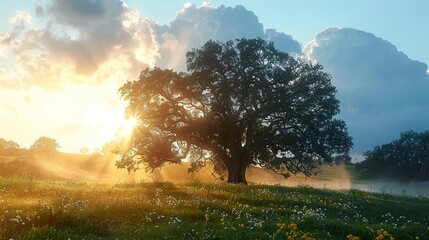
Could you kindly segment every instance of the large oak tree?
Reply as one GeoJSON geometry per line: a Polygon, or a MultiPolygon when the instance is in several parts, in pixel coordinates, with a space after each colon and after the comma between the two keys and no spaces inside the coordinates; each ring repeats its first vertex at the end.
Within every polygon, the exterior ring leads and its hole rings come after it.
{"type": "Polygon", "coordinates": [[[166,162],[179,163],[185,160],[191,162],[190,172],[198,170],[210,160],[213,164],[215,173],[221,176],[227,172],[227,182],[238,183],[246,183],[245,172],[248,166],[253,165],[268,168],[286,177],[299,172],[310,175],[316,172],[320,164],[332,161],[334,157],[346,156],[352,144],[344,121],[333,118],[339,111],[339,101],[335,98],[336,88],[332,85],[330,75],[322,71],[322,66],[302,59],[293,57],[276,49],[272,43],[268,43],[261,39],[243,39],[224,43],[209,41],[200,49],[194,49],[186,54],[188,72],[184,73],[156,68],[144,70],[137,81],[128,82],[120,88],[120,94],[128,103],[127,116],[137,118],[138,125],[128,145],[122,152],[122,157],[117,166],[131,171],[143,165],[147,170],[162,166],[166,162]]]}

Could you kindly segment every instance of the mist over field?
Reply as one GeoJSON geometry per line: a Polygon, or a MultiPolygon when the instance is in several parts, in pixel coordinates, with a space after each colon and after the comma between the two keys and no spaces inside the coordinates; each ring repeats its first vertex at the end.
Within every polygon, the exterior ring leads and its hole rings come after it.
{"type": "MultiPolygon", "coordinates": [[[[119,169],[115,166],[118,156],[111,155],[105,156],[98,154],[89,155],[58,153],[40,153],[24,150],[12,153],[0,154],[0,176],[9,177],[32,177],[37,179],[58,180],[115,184],[128,183],[162,182],[185,183],[189,181],[197,181],[219,183],[223,181],[212,176],[213,171],[210,163],[197,173],[188,174],[189,164],[166,164],[163,168],[147,172],[143,169],[129,172],[124,169],[119,169]]],[[[429,196],[429,182],[395,181],[380,177],[379,179],[367,180],[359,179],[359,173],[350,165],[324,165],[316,176],[306,177],[302,174],[292,175],[287,179],[267,169],[255,167],[249,167],[246,174],[249,184],[278,185],[293,187],[305,186],[323,189],[345,190],[350,189],[399,195],[420,196],[429,196]]]]}

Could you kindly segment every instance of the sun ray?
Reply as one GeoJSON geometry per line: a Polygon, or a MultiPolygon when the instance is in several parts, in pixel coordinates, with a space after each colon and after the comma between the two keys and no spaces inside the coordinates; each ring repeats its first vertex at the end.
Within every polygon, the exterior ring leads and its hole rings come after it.
{"type": "Polygon", "coordinates": [[[133,117],[127,119],[125,119],[122,124],[119,134],[122,136],[129,136],[133,131],[137,123],[137,119],[133,117]]]}

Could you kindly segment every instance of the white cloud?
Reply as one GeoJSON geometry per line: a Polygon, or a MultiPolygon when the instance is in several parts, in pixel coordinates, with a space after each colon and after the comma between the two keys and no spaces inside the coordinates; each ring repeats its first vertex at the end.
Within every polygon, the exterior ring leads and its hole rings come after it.
{"type": "Polygon", "coordinates": [[[208,40],[216,40],[223,41],[234,40],[238,38],[254,38],[258,37],[269,40],[274,42],[279,49],[292,53],[300,53],[301,49],[300,44],[290,36],[272,29],[264,30],[263,24],[259,22],[258,18],[253,12],[246,9],[240,5],[233,7],[229,7],[221,6],[216,8],[212,4],[204,3],[200,6],[186,4],[177,14],[175,19],[168,25],[163,25],[153,24],[153,28],[160,45],[160,57],[156,65],[167,68],[173,68],[185,70],[185,55],[188,50],[201,47],[208,40]]]}
{"type": "MultiPolygon", "coordinates": [[[[265,30],[255,14],[242,6],[230,7],[221,6],[216,8],[213,4],[204,2],[200,7],[188,3],[178,12],[174,20],[168,25],[161,25],[144,17],[137,11],[118,0],[107,1],[97,0],[53,0],[46,6],[36,6],[36,16],[45,20],[45,26],[37,27],[31,25],[32,17],[26,12],[19,11],[9,22],[15,27],[11,33],[0,33],[0,51],[3,56],[10,54],[15,60],[14,68],[2,71],[3,76],[8,70],[16,73],[16,79],[8,82],[7,86],[23,87],[35,85],[53,90],[63,88],[71,83],[88,84],[96,84],[113,78],[108,74],[116,74],[125,78],[115,81],[120,82],[136,78],[141,70],[148,66],[156,66],[185,70],[185,55],[188,50],[200,47],[209,39],[224,41],[240,38],[262,37],[273,41],[283,50],[300,53],[300,44],[291,37],[273,29],[265,30]]],[[[6,86],[5,81],[2,80],[1,86],[6,86]]]]}
{"type": "Polygon", "coordinates": [[[15,15],[11,18],[9,19],[9,23],[12,24],[16,24],[20,22],[23,22],[28,24],[32,24],[32,19],[31,15],[27,12],[25,11],[17,10],[15,15]]]}
{"type": "Polygon", "coordinates": [[[419,131],[429,128],[429,80],[426,73],[428,65],[410,59],[389,42],[377,37],[373,34],[349,28],[328,28],[320,33],[304,47],[303,53],[309,58],[318,62],[323,65],[326,71],[332,74],[334,84],[338,90],[338,96],[341,102],[341,118],[345,119],[355,142],[355,151],[361,152],[365,150],[370,150],[374,145],[383,144],[398,137],[400,131],[412,129],[419,131]]]}
{"type": "MultiPolygon", "coordinates": [[[[109,1],[83,0],[53,0],[50,5],[43,7],[37,6],[38,17],[46,18],[46,25],[38,28],[24,23],[31,22],[32,17],[28,13],[20,12],[9,22],[15,27],[11,33],[0,33],[0,49],[3,56],[10,54],[14,61],[14,69],[3,70],[3,76],[8,72],[19,73],[14,81],[18,87],[24,85],[31,86],[35,85],[53,90],[62,88],[70,83],[89,84],[97,84],[104,81],[111,81],[113,75],[119,75],[124,78],[114,80],[119,83],[135,78],[144,67],[154,64],[158,55],[157,43],[149,22],[139,15],[139,13],[117,0],[109,1]]],[[[9,80],[7,86],[13,87],[13,83],[9,80]]],[[[0,85],[5,86],[5,81],[1,80],[0,85]]]]}

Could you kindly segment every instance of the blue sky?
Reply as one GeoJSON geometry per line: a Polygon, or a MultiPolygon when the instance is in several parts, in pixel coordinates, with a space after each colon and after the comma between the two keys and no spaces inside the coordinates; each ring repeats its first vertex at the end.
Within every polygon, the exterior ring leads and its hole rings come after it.
{"type": "Polygon", "coordinates": [[[412,130],[418,131],[429,130],[429,76],[427,72],[429,60],[429,1],[425,0],[376,0],[329,0],[325,1],[287,0],[210,1],[210,4],[199,1],[145,0],[125,0],[126,6],[119,0],[15,0],[3,4],[0,11],[0,137],[14,140],[24,147],[28,147],[40,136],[56,137],[64,152],[78,152],[81,147],[98,148],[114,137],[118,129],[124,124],[123,113],[125,105],[119,98],[117,90],[124,82],[136,79],[141,70],[148,66],[155,66],[184,70],[185,54],[190,48],[197,48],[210,39],[223,41],[243,37],[259,37],[272,41],[283,51],[304,56],[323,65],[326,71],[332,75],[341,103],[341,112],[338,117],[344,119],[354,140],[353,154],[359,155],[363,152],[398,138],[401,131],[412,130]]]}

